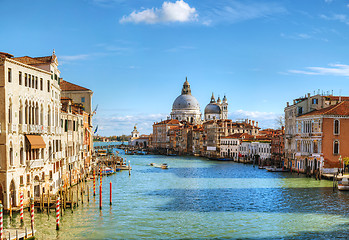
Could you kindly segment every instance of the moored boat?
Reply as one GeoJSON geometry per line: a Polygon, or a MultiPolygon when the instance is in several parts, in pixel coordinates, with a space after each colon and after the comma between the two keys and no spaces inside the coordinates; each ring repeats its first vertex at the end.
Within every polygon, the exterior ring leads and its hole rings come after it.
{"type": "Polygon", "coordinates": [[[342,180],[338,182],[338,190],[343,191],[348,191],[349,189],[349,183],[348,178],[344,177],[343,179],[342,177],[342,180]]]}

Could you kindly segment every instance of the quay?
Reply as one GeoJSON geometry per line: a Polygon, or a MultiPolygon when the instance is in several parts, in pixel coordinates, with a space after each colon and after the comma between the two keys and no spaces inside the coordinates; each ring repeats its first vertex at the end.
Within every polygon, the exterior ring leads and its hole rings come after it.
{"type": "Polygon", "coordinates": [[[23,228],[10,228],[8,229],[4,229],[3,232],[3,240],[30,240],[35,239],[35,234],[36,230],[34,230],[34,234],[33,234],[31,229],[23,228]]]}

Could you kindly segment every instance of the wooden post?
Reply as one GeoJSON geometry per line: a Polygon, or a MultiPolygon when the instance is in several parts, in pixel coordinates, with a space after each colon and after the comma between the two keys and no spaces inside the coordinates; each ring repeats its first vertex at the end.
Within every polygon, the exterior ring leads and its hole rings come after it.
{"type": "Polygon", "coordinates": [[[56,202],[56,230],[59,230],[60,212],[60,198],[58,195],[56,202]]]}
{"type": "Polygon", "coordinates": [[[10,192],[10,205],[9,208],[10,206],[9,212],[10,210],[9,214],[10,212],[10,220],[12,220],[12,197],[10,192]]]}
{"type": "Polygon", "coordinates": [[[83,189],[83,183],[82,181],[81,190],[81,195],[82,205],[84,203],[83,200],[84,200],[83,189]]]}
{"type": "Polygon", "coordinates": [[[21,192],[20,195],[20,222],[22,226],[24,222],[23,215],[23,192],[21,192]]]}
{"type": "Polygon", "coordinates": [[[0,200],[0,240],[4,239],[3,238],[3,206],[0,200]]]}
{"type": "Polygon", "coordinates": [[[129,177],[131,175],[130,166],[130,162],[129,160],[128,165],[129,177]]]}
{"type": "Polygon", "coordinates": [[[33,196],[30,200],[31,208],[31,224],[32,236],[34,236],[34,199],[33,196]]]}
{"type": "Polygon", "coordinates": [[[42,191],[40,202],[40,208],[41,212],[43,212],[44,206],[44,194],[42,191]]]}
{"type": "Polygon", "coordinates": [[[76,205],[78,208],[79,202],[79,193],[78,184],[76,187],[76,205]]]}
{"type": "Polygon", "coordinates": [[[47,200],[47,213],[49,216],[50,210],[50,192],[48,189],[47,200]]]}
{"type": "Polygon", "coordinates": [[[110,205],[112,205],[112,183],[110,180],[110,205]]]}
{"type": "Polygon", "coordinates": [[[95,176],[95,170],[93,170],[93,196],[97,195],[96,194],[96,190],[95,179],[96,181],[95,176]]]}
{"type": "Polygon", "coordinates": [[[100,185],[100,189],[99,200],[99,205],[101,211],[102,208],[102,185],[100,185]]]}
{"type": "Polygon", "coordinates": [[[87,187],[87,200],[89,203],[89,187],[87,187]]]}

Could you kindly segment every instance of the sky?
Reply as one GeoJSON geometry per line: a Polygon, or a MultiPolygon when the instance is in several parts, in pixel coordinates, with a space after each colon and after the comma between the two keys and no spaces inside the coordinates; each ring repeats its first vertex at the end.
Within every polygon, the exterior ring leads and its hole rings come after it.
{"type": "Polygon", "coordinates": [[[226,95],[229,103],[229,118],[235,120],[247,118],[258,121],[261,128],[278,127],[275,120],[282,114],[287,102],[310,93],[332,93],[348,97],[349,65],[349,0],[195,0],[49,0],[17,1],[0,0],[2,20],[0,24],[0,51],[10,53],[16,57],[23,56],[39,57],[51,55],[54,48],[59,61],[59,69],[64,80],[89,88],[93,91],[93,106],[99,105],[93,120],[94,126],[98,126],[98,134],[104,136],[130,134],[135,123],[142,135],[152,133],[152,123],[166,119],[170,114],[173,102],[180,93],[186,77],[191,85],[192,95],[196,97],[203,112],[213,92],[217,98],[226,95]]]}

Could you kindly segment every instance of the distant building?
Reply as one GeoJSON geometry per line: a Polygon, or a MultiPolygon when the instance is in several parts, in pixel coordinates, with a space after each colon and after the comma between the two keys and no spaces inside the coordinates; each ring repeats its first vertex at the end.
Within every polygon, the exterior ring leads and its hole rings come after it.
{"type": "Polygon", "coordinates": [[[139,130],[138,132],[137,128],[135,124],[133,131],[131,133],[131,137],[129,141],[128,140],[128,145],[132,146],[136,146],[143,147],[145,148],[149,146],[149,144],[151,136],[149,135],[139,135],[139,130]]]}

